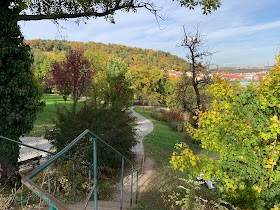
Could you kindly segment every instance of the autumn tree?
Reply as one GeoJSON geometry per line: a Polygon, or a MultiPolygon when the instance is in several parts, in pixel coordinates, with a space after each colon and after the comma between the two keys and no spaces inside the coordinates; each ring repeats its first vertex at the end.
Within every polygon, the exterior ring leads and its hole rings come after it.
{"type": "Polygon", "coordinates": [[[91,72],[89,69],[90,65],[88,60],[84,56],[83,50],[71,50],[67,53],[66,58],[64,61],[54,64],[51,71],[51,77],[48,83],[56,86],[62,95],[63,94],[67,93],[72,95],[73,101],[73,108],[75,111],[77,104],[78,100],[85,91],[85,76],[82,69],[88,69],[87,78],[89,81],[91,78],[91,72]]]}
{"type": "Polygon", "coordinates": [[[280,87],[280,57],[278,56],[276,65],[265,79],[258,84],[249,86],[245,88],[238,84],[230,83],[219,78],[215,78],[215,83],[210,87],[210,91],[213,97],[213,101],[207,111],[199,113],[198,130],[188,126],[188,132],[193,138],[201,141],[202,147],[211,152],[218,153],[219,159],[213,159],[209,157],[195,155],[185,144],[179,144],[175,147],[179,150],[172,155],[171,162],[176,170],[189,171],[194,177],[203,172],[205,181],[214,179],[222,196],[228,201],[239,207],[255,209],[270,209],[274,207],[279,207],[280,187],[280,168],[279,164],[280,156],[280,143],[279,139],[280,133],[280,87]]]}
{"type": "Polygon", "coordinates": [[[151,105],[156,105],[164,102],[165,86],[167,79],[167,74],[163,71],[159,69],[155,68],[151,68],[147,67],[148,68],[139,68],[136,70],[132,71],[133,76],[135,81],[133,85],[134,91],[135,89],[136,98],[144,102],[148,102],[151,105]]]}
{"type": "Polygon", "coordinates": [[[184,104],[184,108],[192,115],[195,120],[194,127],[197,127],[198,114],[197,113],[203,109],[201,90],[204,85],[210,82],[210,79],[208,73],[208,67],[204,60],[206,58],[213,54],[203,49],[203,40],[204,36],[201,33],[198,27],[194,30],[196,30],[194,34],[186,32],[185,27],[183,27],[184,31],[184,36],[182,42],[178,45],[188,50],[187,58],[190,64],[189,68],[185,70],[184,74],[182,76],[182,82],[179,83],[183,90],[188,88],[189,82],[189,76],[191,79],[191,83],[193,90],[195,94],[195,106],[189,107],[184,104]]]}
{"type": "Polygon", "coordinates": [[[168,107],[173,108],[181,109],[185,112],[193,112],[193,107],[195,107],[195,103],[194,98],[195,95],[192,87],[191,78],[187,77],[180,76],[175,78],[168,81],[167,90],[168,91],[167,102],[168,107]]]}

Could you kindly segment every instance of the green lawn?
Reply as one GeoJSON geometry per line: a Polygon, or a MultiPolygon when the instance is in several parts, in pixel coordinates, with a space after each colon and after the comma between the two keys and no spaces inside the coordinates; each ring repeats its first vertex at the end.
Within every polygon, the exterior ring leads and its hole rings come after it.
{"type": "MultiPolygon", "coordinates": [[[[69,97],[66,102],[67,103],[64,102],[63,97],[59,95],[47,94],[43,94],[42,99],[45,103],[45,106],[41,112],[40,110],[37,114],[33,129],[27,136],[34,136],[39,137],[45,134],[46,130],[52,128],[54,124],[53,123],[54,118],[55,120],[56,114],[57,106],[65,106],[69,109],[73,103],[71,99],[69,97]]],[[[81,103],[77,105],[80,107],[81,103]]]]}
{"type": "MultiPolygon", "coordinates": [[[[158,121],[150,117],[150,113],[156,111],[154,110],[137,107],[134,110],[143,116],[151,121],[154,125],[154,131],[145,137],[144,144],[145,151],[145,155],[152,158],[158,162],[167,165],[169,165],[169,158],[170,158],[173,151],[174,151],[174,147],[176,143],[184,142],[183,133],[179,133],[172,130],[168,123],[164,122],[158,121]]],[[[196,152],[194,153],[199,153],[203,151],[200,146],[193,144],[189,144],[190,148],[196,152]]]]}
{"type": "Polygon", "coordinates": [[[169,164],[169,159],[171,155],[174,150],[174,145],[183,141],[183,137],[182,133],[175,132],[169,127],[167,123],[158,121],[150,117],[151,109],[147,109],[136,107],[134,110],[151,121],[154,125],[154,131],[146,136],[144,141],[145,155],[152,158],[157,161],[157,162],[162,163],[165,165],[169,164]]]}

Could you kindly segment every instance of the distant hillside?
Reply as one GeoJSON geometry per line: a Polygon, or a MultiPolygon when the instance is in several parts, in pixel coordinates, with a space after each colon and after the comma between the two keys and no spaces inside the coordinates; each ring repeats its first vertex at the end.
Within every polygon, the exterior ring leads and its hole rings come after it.
{"type": "Polygon", "coordinates": [[[114,55],[124,60],[129,64],[130,68],[135,68],[139,67],[146,68],[156,68],[164,70],[170,70],[181,71],[187,68],[188,64],[185,60],[175,55],[170,54],[169,52],[157,51],[150,49],[144,49],[115,44],[107,44],[91,42],[84,43],[82,42],[78,42],[55,40],[46,40],[36,39],[34,40],[26,40],[26,43],[30,45],[34,49],[38,49],[44,52],[54,52],[65,51],[71,48],[78,48],[78,47],[86,49],[92,48],[96,51],[100,51],[110,56],[114,55]]]}

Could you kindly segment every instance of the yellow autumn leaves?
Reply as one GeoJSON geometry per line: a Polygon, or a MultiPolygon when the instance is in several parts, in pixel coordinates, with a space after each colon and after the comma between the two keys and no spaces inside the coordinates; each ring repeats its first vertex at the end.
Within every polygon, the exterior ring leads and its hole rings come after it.
{"type": "Polygon", "coordinates": [[[196,166],[199,160],[199,158],[193,154],[193,151],[184,143],[180,143],[175,145],[175,149],[179,150],[181,152],[173,152],[172,156],[171,157],[170,162],[174,168],[175,170],[186,171],[187,167],[191,168],[196,166]]]}
{"type": "Polygon", "coordinates": [[[262,191],[262,187],[258,186],[254,186],[253,189],[258,193],[260,193],[262,191]]]}

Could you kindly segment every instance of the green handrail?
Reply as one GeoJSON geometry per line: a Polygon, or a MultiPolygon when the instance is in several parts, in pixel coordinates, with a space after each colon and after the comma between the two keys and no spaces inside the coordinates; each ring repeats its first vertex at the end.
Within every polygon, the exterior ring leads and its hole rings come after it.
{"type": "MultiPolygon", "coordinates": [[[[39,148],[26,144],[22,143],[23,142],[18,141],[2,136],[0,136],[0,140],[3,140],[11,142],[19,145],[33,149],[39,151],[44,152],[50,155],[55,155],[56,153],[46,150],[39,148]]],[[[64,156],[62,157],[68,160],[75,161],[85,166],[87,166],[91,167],[93,165],[88,163],[82,162],[67,156],[64,156]]]]}
{"type": "Polygon", "coordinates": [[[22,178],[22,183],[24,184],[32,191],[37,195],[42,198],[45,202],[49,204],[51,210],[52,209],[69,210],[66,206],[54,197],[49,193],[44,191],[43,189],[27,178],[23,177],[22,178]]]}
{"type": "MultiPolygon", "coordinates": [[[[121,157],[122,163],[121,176],[120,199],[120,210],[123,206],[123,189],[124,185],[123,181],[124,177],[124,169],[125,161],[130,164],[131,164],[132,168],[131,175],[130,198],[130,205],[132,205],[133,175],[134,169],[136,172],[136,197],[135,201],[137,204],[138,198],[138,174],[139,172],[134,165],[128,158],[106,142],[87,129],[83,132],[64,148],[59,152],[55,153],[28,145],[2,136],[0,136],[0,139],[8,141],[40,151],[45,152],[50,155],[53,155],[49,159],[33,171],[24,180],[23,178],[23,183],[29,187],[29,189],[33,182],[30,180],[34,177],[39,173],[45,169],[50,167],[50,165],[60,158],[65,158],[72,161],[73,179],[73,190],[75,191],[75,186],[74,182],[75,178],[75,163],[78,162],[83,163],[81,164],[89,166],[93,168],[94,182],[94,188],[90,192],[91,195],[93,190],[94,197],[94,210],[98,210],[97,187],[98,189],[97,170],[97,141],[102,143],[111,149],[121,157]],[[73,147],[86,136],[90,137],[93,143],[93,164],[86,164],[64,155],[73,147]]],[[[55,204],[50,201],[52,200],[47,200],[51,209],[58,209],[55,204]]],[[[34,184],[34,188],[33,192],[37,194],[38,190],[41,191],[41,189],[38,189],[34,184]]],[[[49,180],[48,178],[49,193],[45,192],[48,195],[50,195],[50,187],[49,180]]],[[[72,193],[75,200],[75,192],[72,193]]],[[[41,198],[42,193],[38,194],[41,198]]]]}

